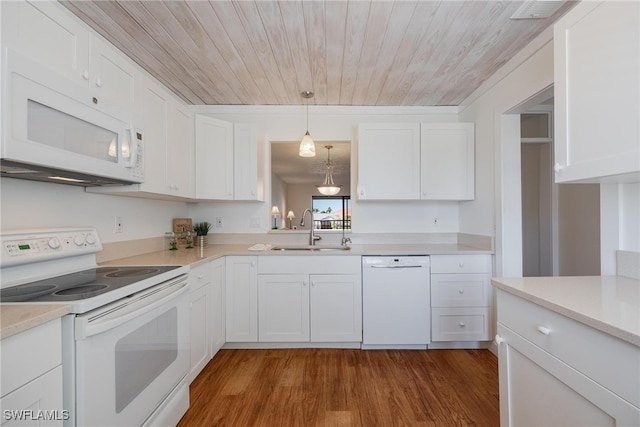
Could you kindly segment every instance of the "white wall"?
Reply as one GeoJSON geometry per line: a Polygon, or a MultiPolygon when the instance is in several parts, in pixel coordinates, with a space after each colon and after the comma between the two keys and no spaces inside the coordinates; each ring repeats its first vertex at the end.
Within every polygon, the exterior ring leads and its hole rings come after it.
{"type": "Polygon", "coordinates": [[[628,183],[626,184],[600,184],[600,215],[601,219],[600,232],[601,258],[601,275],[616,275],[616,250],[622,250],[640,252],[640,183],[628,183]]]}
{"type": "Polygon", "coordinates": [[[96,228],[103,243],[163,236],[165,232],[172,231],[172,218],[188,216],[187,203],[140,199],[128,197],[88,193],[81,187],[58,184],[34,182],[2,177],[0,191],[0,230],[15,229],[90,226],[96,228]],[[115,234],[115,216],[123,217],[123,233],[115,234]]]}
{"type": "Polygon", "coordinates": [[[552,33],[550,29],[544,32],[490,78],[461,105],[460,121],[474,121],[476,128],[476,200],[460,204],[460,232],[484,235],[495,235],[496,263],[495,274],[499,276],[522,276],[522,249],[520,183],[520,145],[519,108],[528,108],[527,103],[553,84],[553,52],[552,33]]]}

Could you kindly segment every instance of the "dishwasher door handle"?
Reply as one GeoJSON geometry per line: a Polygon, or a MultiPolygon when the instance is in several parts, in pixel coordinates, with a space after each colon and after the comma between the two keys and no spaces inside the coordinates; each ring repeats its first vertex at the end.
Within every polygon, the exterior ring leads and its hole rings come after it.
{"type": "Polygon", "coordinates": [[[426,266],[420,265],[372,265],[369,267],[374,268],[392,269],[409,268],[422,268],[426,266]]]}

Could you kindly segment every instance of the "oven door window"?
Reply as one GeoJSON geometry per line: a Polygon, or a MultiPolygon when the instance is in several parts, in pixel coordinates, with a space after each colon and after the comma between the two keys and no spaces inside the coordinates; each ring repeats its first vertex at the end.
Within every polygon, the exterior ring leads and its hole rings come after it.
{"type": "Polygon", "coordinates": [[[178,352],[177,309],[173,308],[138,328],[119,340],[115,346],[115,394],[116,412],[119,413],[126,407],[159,376],[168,367],[178,358],[178,352]]]}

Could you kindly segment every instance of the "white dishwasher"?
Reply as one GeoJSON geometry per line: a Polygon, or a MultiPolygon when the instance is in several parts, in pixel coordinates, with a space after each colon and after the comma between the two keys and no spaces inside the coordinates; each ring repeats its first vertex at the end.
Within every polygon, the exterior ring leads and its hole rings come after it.
{"type": "Polygon", "coordinates": [[[362,260],[363,296],[363,349],[370,348],[426,348],[430,341],[431,332],[430,323],[430,261],[428,256],[364,256],[362,260]]]}

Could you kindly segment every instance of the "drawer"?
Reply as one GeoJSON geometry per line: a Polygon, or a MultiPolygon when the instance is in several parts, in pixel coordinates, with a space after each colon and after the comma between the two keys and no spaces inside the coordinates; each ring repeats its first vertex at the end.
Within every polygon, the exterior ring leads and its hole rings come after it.
{"type": "Polygon", "coordinates": [[[445,341],[489,341],[492,339],[491,320],[491,307],[482,307],[478,308],[432,308],[432,342],[445,341]]]}
{"type": "Polygon", "coordinates": [[[498,289],[497,294],[498,322],[603,386],[639,408],[640,406],[640,348],[631,344],[555,312],[498,289]]]}
{"type": "Polygon", "coordinates": [[[29,382],[50,370],[62,364],[62,338],[61,319],[56,319],[21,333],[6,338],[0,343],[1,377],[1,391],[3,396],[29,382]]]}
{"type": "Polygon", "coordinates": [[[485,307],[491,305],[491,284],[490,286],[491,275],[487,273],[483,274],[431,274],[431,303],[432,307],[485,307]]]}
{"type": "Polygon", "coordinates": [[[189,274],[191,290],[192,291],[196,290],[209,283],[211,283],[211,265],[208,261],[207,263],[201,264],[191,268],[189,274]]]}
{"type": "Polygon", "coordinates": [[[492,259],[490,254],[480,254],[478,255],[431,255],[431,273],[492,273],[492,259]]]}
{"type": "Polygon", "coordinates": [[[280,255],[272,256],[258,256],[258,274],[361,274],[361,257],[349,255],[294,255],[290,256],[280,255]]]}

